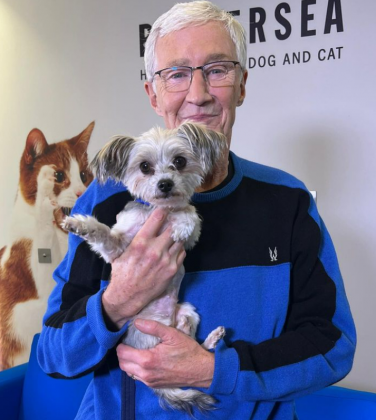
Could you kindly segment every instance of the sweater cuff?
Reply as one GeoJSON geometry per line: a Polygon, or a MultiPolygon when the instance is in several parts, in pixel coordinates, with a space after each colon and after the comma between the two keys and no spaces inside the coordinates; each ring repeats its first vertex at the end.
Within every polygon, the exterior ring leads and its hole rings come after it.
{"type": "Polygon", "coordinates": [[[210,394],[218,394],[227,395],[233,393],[237,380],[240,364],[238,355],[235,349],[228,348],[222,339],[218,344],[215,350],[215,363],[213,380],[211,385],[207,392],[210,394]]]}
{"type": "Polygon", "coordinates": [[[117,345],[122,336],[124,335],[128,328],[129,322],[124,325],[121,330],[114,332],[108,329],[103,315],[102,306],[102,296],[104,289],[94,295],[90,297],[87,303],[87,317],[88,323],[91,329],[99,344],[106,349],[110,349],[117,345]]]}

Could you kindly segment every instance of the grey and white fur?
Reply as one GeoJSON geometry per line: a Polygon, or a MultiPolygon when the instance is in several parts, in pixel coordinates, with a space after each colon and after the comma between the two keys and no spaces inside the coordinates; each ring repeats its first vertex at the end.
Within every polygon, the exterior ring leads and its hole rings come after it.
{"type": "MultiPolygon", "coordinates": [[[[114,138],[96,155],[91,165],[100,183],[105,183],[109,177],[125,184],[129,191],[139,201],[129,202],[117,216],[117,223],[111,228],[90,216],[76,215],[66,218],[63,223],[63,228],[83,238],[106,262],[111,263],[122,254],[152,212],[157,207],[168,208],[169,212],[165,223],[161,231],[165,230],[168,225],[172,225],[172,238],[176,241],[184,241],[186,249],[191,249],[200,238],[201,222],[195,208],[188,203],[196,188],[202,184],[204,178],[209,174],[227,146],[225,136],[201,125],[187,122],[176,129],[169,130],[156,127],[136,138],[119,136],[114,138]]],[[[200,317],[190,303],[178,303],[178,293],[185,272],[182,266],[163,295],[151,302],[137,314],[137,318],[156,320],[168,326],[173,326],[194,338],[200,317]]],[[[214,408],[215,401],[213,397],[197,390],[166,389],[153,389],[159,397],[160,405],[164,408],[182,410],[192,415],[194,407],[203,412],[214,408]]],[[[140,332],[131,322],[123,341],[126,344],[138,349],[149,349],[160,343],[158,338],[140,332]]],[[[210,333],[202,345],[206,349],[213,349],[225,333],[224,327],[219,327],[210,333]]]]}

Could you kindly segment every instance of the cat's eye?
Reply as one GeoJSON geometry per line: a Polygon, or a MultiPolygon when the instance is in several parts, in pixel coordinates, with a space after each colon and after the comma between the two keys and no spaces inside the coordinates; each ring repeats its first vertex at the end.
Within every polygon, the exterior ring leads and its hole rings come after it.
{"type": "Polygon", "coordinates": [[[58,171],[56,172],[55,173],[55,179],[57,183],[61,183],[65,180],[65,176],[64,172],[58,171]]]}
{"type": "Polygon", "coordinates": [[[185,158],[181,156],[179,156],[175,158],[173,162],[174,166],[177,170],[181,170],[182,169],[186,166],[187,162],[185,158]]]}
{"type": "Polygon", "coordinates": [[[149,174],[151,171],[151,167],[150,163],[145,161],[140,164],[140,169],[143,174],[149,174]]]}
{"type": "Polygon", "coordinates": [[[87,182],[87,175],[86,171],[81,171],[80,173],[80,177],[82,182],[85,183],[87,182]]]}

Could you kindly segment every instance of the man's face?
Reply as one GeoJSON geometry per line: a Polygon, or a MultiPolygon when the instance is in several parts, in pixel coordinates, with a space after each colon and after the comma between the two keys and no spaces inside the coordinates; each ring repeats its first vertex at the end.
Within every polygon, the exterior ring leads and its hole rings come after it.
{"type": "MultiPolygon", "coordinates": [[[[163,117],[167,128],[176,128],[186,120],[202,123],[210,128],[225,134],[230,144],[233,123],[234,124],[236,107],[242,105],[245,95],[245,84],[247,77],[247,71],[243,75],[240,67],[236,66],[236,81],[234,86],[218,87],[212,87],[207,84],[201,70],[194,70],[191,86],[188,91],[180,92],[167,92],[158,75],[155,79],[155,92],[151,83],[145,82],[145,88],[151,103],[157,114],[163,117]]],[[[211,22],[204,25],[182,29],[157,40],[155,52],[156,58],[156,70],[181,65],[196,67],[212,62],[222,60],[237,60],[235,46],[228,33],[220,22],[211,22]]]]}

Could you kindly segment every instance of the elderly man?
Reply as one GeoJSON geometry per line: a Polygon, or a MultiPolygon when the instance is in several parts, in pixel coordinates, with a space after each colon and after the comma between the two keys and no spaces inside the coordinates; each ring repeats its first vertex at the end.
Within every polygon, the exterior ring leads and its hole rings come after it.
{"type": "MultiPolygon", "coordinates": [[[[191,199],[204,221],[200,242],[187,256],[181,243],[173,243],[168,231],[158,234],[166,215],[163,211],[155,210],[125,252],[110,267],[91,252],[84,242],[72,237],[67,256],[55,273],[57,284],[50,300],[38,349],[40,363],[49,374],[72,378],[94,370],[94,379],[88,389],[76,419],[186,419],[185,413],[160,408],[157,398],[148,387],[197,387],[215,396],[217,409],[204,414],[194,410],[195,418],[288,420],[296,418],[293,399],[340,380],[351,368],[355,345],[355,331],[331,240],[309,193],[302,183],[286,173],[246,161],[229,151],[191,199]],[[143,332],[160,337],[160,344],[149,350],[137,350],[119,343],[130,320],[146,305],[164,291],[184,260],[186,271],[181,290],[181,299],[192,303],[201,317],[197,336],[200,343],[217,325],[224,325],[228,333],[213,352],[206,351],[195,341],[181,332],[153,321],[136,320],[135,325],[143,332]]],[[[206,1],[178,4],[156,21],[147,40],[145,59],[148,82],[144,85],[152,107],[170,129],[187,120],[201,123],[224,134],[230,147],[236,110],[244,102],[246,81],[246,40],[244,29],[232,16],[206,1]]],[[[115,223],[116,215],[131,198],[124,186],[108,181],[103,187],[94,182],[76,206],[75,213],[92,214],[109,225],[115,223]]]]}

